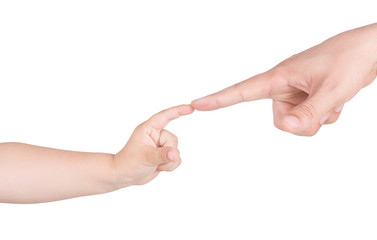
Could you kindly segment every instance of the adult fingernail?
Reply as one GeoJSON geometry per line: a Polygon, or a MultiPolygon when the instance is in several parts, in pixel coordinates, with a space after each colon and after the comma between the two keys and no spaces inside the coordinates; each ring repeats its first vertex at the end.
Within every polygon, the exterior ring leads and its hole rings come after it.
{"type": "Polygon", "coordinates": [[[285,117],[284,121],[286,126],[290,129],[297,129],[301,127],[301,123],[299,119],[297,117],[293,116],[288,116],[286,117],[285,117]]]}
{"type": "Polygon", "coordinates": [[[330,115],[330,113],[326,113],[320,120],[320,124],[323,125],[328,119],[330,115]]]}
{"type": "Polygon", "coordinates": [[[344,106],[344,104],[343,104],[341,105],[340,105],[336,107],[335,107],[334,111],[337,113],[341,112],[344,106]]]}
{"type": "Polygon", "coordinates": [[[168,157],[170,161],[174,161],[174,152],[173,151],[169,151],[168,153],[168,157]]]}

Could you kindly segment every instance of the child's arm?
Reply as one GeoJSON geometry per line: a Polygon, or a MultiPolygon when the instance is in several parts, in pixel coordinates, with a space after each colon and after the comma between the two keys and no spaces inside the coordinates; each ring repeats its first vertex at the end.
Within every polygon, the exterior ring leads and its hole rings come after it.
{"type": "Polygon", "coordinates": [[[147,121],[137,127],[124,148],[117,154],[75,152],[34,146],[18,143],[0,143],[0,202],[17,203],[34,203],[52,201],[88,195],[110,192],[126,186],[145,184],[157,176],[160,171],[170,171],[175,169],[181,162],[177,145],[177,138],[172,134],[163,128],[172,120],[184,115],[194,112],[190,105],[181,105],[163,111],[153,116],[147,121]]]}

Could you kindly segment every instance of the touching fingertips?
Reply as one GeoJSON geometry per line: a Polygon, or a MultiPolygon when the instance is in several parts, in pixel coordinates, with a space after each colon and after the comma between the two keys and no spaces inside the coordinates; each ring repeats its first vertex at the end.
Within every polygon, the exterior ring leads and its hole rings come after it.
{"type": "Polygon", "coordinates": [[[179,109],[180,114],[182,115],[186,115],[191,114],[194,110],[193,106],[191,104],[187,104],[185,105],[181,105],[179,109]]]}

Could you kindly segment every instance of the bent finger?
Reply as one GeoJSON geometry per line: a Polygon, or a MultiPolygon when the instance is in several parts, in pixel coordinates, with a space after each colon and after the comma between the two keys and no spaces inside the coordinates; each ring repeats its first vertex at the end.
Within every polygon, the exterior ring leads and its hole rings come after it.
{"type": "Polygon", "coordinates": [[[164,110],[154,115],[148,120],[145,123],[153,128],[158,129],[162,129],[166,127],[169,122],[182,116],[186,115],[191,114],[194,110],[191,105],[181,105],[173,107],[164,110]]]}
{"type": "Polygon", "coordinates": [[[325,124],[330,124],[334,123],[339,119],[342,109],[344,105],[343,104],[339,106],[334,109],[330,114],[328,118],[324,123],[325,124]]]}
{"type": "Polygon", "coordinates": [[[281,101],[273,100],[273,111],[274,125],[279,129],[284,131],[284,126],[283,128],[282,122],[283,118],[288,115],[288,114],[296,105],[286,102],[281,101]]]}
{"type": "Polygon", "coordinates": [[[166,129],[162,129],[164,130],[161,130],[160,137],[158,143],[159,147],[172,147],[177,148],[178,146],[178,138],[173,134],[167,130],[166,129]]]}
{"type": "Polygon", "coordinates": [[[324,91],[320,92],[319,91],[309,96],[305,101],[294,108],[283,120],[283,126],[285,130],[294,134],[304,136],[312,136],[316,134],[322,125],[327,119],[329,117],[329,113],[334,107],[338,105],[337,103],[341,101],[337,96],[333,96],[329,93],[324,91]]]}

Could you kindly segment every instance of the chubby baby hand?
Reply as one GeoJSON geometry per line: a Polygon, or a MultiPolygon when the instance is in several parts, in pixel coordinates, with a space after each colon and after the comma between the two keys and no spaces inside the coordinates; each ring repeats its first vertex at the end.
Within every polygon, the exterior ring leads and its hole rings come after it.
{"type": "Polygon", "coordinates": [[[154,115],[148,120],[138,126],[134,131],[128,142],[122,150],[114,156],[114,163],[116,187],[120,188],[132,185],[141,185],[149,182],[157,176],[160,171],[171,171],[177,168],[181,162],[180,154],[178,148],[178,141],[175,135],[164,129],[170,121],[178,118],[181,116],[190,114],[195,110],[189,105],[180,105],[162,111],[154,115]]]}

